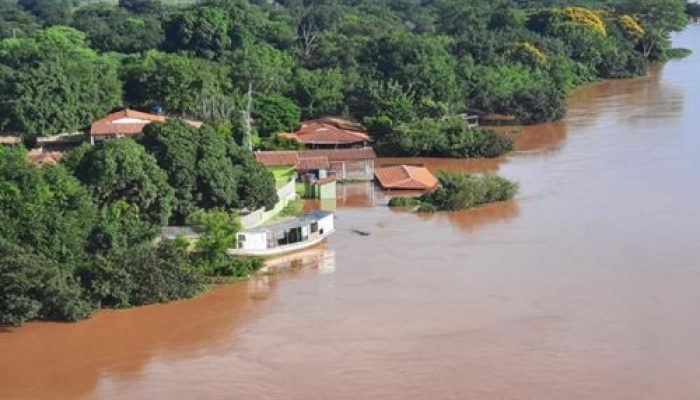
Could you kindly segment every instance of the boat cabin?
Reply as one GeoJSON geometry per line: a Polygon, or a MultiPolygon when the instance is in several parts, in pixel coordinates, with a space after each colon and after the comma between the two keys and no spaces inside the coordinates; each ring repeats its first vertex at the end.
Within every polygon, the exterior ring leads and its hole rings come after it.
{"type": "Polygon", "coordinates": [[[270,256],[298,250],[317,244],[334,232],[334,213],[319,210],[310,212],[291,220],[238,232],[236,248],[228,250],[230,255],[270,256]]]}

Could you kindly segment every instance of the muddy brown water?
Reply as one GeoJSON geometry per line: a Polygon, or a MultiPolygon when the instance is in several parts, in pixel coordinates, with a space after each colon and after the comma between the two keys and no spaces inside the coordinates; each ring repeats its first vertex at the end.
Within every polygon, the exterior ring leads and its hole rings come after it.
{"type": "Polygon", "coordinates": [[[222,288],[192,300],[128,310],[100,312],[90,320],[74,324],[40,322],[0,332],[0,399],[562,399],[696,400],[700,398],[700,77],[700,28],[696,27],[677,37],[677,43],[697,50],[692,58],[670,63],[642,79],[606,82],[584,88],[572,98],[568,119],[559,123],[529,128],[518,137],[518,152],[498,161],[411,160],[439,169],[497,171],[520,182],[523,189],[514,201],[465,212],[421,216],[382,208],[384,196],[363,185],[344,186],[337,204],[337,232],[325,246],[275,262],[294,271],[222,288]],[[356,235],[352,228],[366,229],[371,236],[356,235]]]}

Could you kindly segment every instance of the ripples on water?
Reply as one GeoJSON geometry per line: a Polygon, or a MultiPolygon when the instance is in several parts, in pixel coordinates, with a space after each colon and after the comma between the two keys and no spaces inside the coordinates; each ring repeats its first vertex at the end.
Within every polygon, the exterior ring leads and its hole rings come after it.
{"type": "Polygon", "coordinates": [[[699,88],[700,30],[696,27],[678,37],[679,45],[697,49],[692,58],[671,63],[646,78],[601,83],[581,89],[572,99],[569,116],[563,122],[527,128],[516,137],[518,151],[507,158],[487,161],[415,160],[433,168],[502,173],[521,182],[522,192],[514,201],[465,212],[417,216],[383,208],[384,195],[363,184],[343,186],[336,205],[338,231],[327,245],[296,258],[276,260],[281,270],[239,285],[221,287],[194,300],[128,310],[101,312],[93,319],[76,324],[31,323],[21,329],[0,331],[0,398],[5,399],[376,399],[655,399],[696,400],[700,394],[700,320],[696,317],[700,304],[700,189],[699,88]],[[372,232],[367,238],[351,232],[357,226],[372,232]]]}

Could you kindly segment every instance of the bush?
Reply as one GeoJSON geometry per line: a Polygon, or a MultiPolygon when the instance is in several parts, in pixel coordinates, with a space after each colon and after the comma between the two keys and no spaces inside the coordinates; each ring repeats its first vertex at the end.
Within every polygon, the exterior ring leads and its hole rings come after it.
{"type": "MultiPolygon", "coordinates": [[[[509,180],[496,175],[474,176],[468,174],[443,172],[439,174],[440,187],[434,191],[420,197],[420,203],[429,205],[440,211],[462,210],[489,203],[508,200],[514,197],[518,189],[518,184],[509,180]]],[[[432,208],[425,209],[420,207],[424,210],[432,210],[432,208]]]]}
{"type": "Polygon", "coordinates": [[[389,200],[388,205],[390,207],[407,207],[416,206],[420,204],[420,200],[415,197],[399,196],[401,197],[394,197],[389,200]]]}
{"type": "Polygon", "coordinates": [[[230,258],[224,263],[217,266],[213,271],[213,275],[217,277],[225,277],[242,278],[247,277],[259,270],[264,266],[264,260],[256,257],[233,257],[235,258],[230,258]]]}

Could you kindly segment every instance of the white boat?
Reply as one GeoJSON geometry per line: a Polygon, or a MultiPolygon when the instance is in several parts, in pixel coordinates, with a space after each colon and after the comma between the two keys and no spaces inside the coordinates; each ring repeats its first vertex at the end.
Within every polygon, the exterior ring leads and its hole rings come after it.
{"type": "Polygon", "coordinates": [[[232,256],[249,256],[270,257],[301,250],[318,244],[335,232],[334,223],[334,214],[326,211],[312,211],[299,217],[287,221],[238,232],[236,248],[229,249],[227,253],[232,256]]]}

